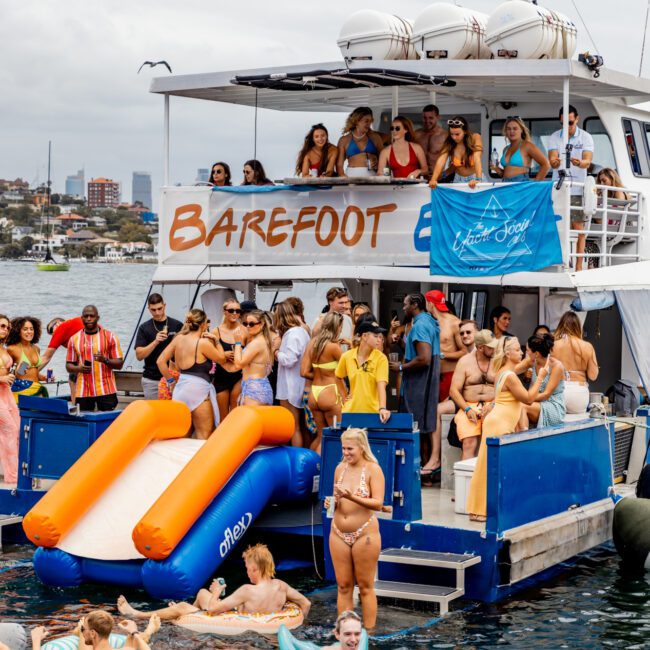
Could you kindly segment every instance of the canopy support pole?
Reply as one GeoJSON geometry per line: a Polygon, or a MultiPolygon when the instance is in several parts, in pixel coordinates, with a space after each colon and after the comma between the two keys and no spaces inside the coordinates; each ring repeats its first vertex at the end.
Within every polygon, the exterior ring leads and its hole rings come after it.
{"type": "Polygon", "coordinates": [[[380,281],[372,279],[372,295],[371,297],[372,313],[376,315],[379,313],[380,289],[380,281]]]}
{"type": "Polygon", "coordinates": [[[399,116],[399,89],[397,86],[393,86],[391,90],[392,90],[392,111],[391,118],[393,121],[398,114],[399,116]]]}
{"type": "MultiPolygon", "coordinates": [[[[567,270],[570,266],[570,251],[571,209],[571,192],[569,179],[566,176],[564,186],[564,212],[566,216],[564,221],[563,238],[563,264],[567,270]]],[[[567,76],[563,81],[563,118],[562,122],[563,150],[560,154],[561,168],[568,174],[570,170],[567,164],[567,147],[569,143],[569,107],[570,81],[567,76]]]]}
{"type": "Polygon", "coordinates": [[[164,158],[164,165],[163,186],[169,186],[170,168],[170,161],[169,157],[170,147],[170,135],[169,130],[170,122],[169,118],[170,104],[170,98],[168,94],[164,94],[164,139],[163,146],[164,150],[163,154],[164,158]]]}

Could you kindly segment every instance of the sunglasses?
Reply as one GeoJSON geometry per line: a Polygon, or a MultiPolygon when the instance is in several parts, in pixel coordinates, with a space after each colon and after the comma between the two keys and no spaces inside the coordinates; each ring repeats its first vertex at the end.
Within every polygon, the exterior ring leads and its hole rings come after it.
{"type": "Polygon", "coordinates": [[[468,336],[472,334],[472,331],[462,331],[461,329],[460,334],[462,336],[468,336]]]}
{"type": "Polygon", "coordinates": [[[508,115],[506,118],[506,120],[512,120],[516,119],[518,120],[523,119],[518,115],[508,115]]]}
{"type": "MultiPolygon", "coordinates": [[[[569,120],[568,123],[569,126],[574,126],[576,123],[576,121],[574,120],[569,120]]],[[[563,119],[560,119],[560,121],[563,125],[563,119]]]]}
{"type": "Polygon", "coordinates": [[[252,174],[254,173],[254,170],[248,170],[244,169],[242,173],[245,175],[252,174]]]}
{"type": "Polygon", "coordinates": [[[244,326],[248,328],[251,328],[261,324],[261,322],[257,322],[249,321],[244,323],[244,326]]]}
{"type": "Polygon", "coordinates": [[[400,126],[391,126],[390,129],[390,131],[401,131],[402,129],[402,127],[400,126]]]}
{"type": "Polygon", "coordinates": [[[448,126],[455,127],[463,127],[464,129],[464,123],[462,120],[458,119],[449,119],[447,122],[448,126]]]}
{"type": "Polygon", "coordinates": [[[224,310],[230,314],[240,314],[242,310],[237,308],[229,308],[224,310]]]}
{"type": "Polygon", "coordinates": [[[224,174],[225,172],[225,170],[221,169],[217,169],[213,170],[213,175],[216,174],[224,174]]]}
{"type": "Polygon", "coordinates": [[[0,324],[0,328],[5,329],[11,329],[11,326],[8,324],[0,324]]]}

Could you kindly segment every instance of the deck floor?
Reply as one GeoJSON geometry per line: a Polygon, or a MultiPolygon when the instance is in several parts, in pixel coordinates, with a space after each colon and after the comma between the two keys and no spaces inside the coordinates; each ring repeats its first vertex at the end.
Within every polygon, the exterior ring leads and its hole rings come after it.
{"type": "Polygon", "coordinates": [[[422,489],[422,518],[419,523],[442,526],[450,528],[481,531],[485,529],[485,523],[469,521],[469,515],[459,514],[455,513],[454,509],[455,505],[453,500],[455,491],[447,489],[441,489],[437,487],[426,487],[422,489]]]}

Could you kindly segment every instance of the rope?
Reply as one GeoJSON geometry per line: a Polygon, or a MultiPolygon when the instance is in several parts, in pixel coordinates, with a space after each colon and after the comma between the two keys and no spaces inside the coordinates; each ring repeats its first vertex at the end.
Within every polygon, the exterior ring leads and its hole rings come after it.
{"type": "Polygon", "coordinates": [[[650,12],[650,0],[648,0],[647,8],[646,13],[644,24],[644,29],[640,60],[638,76],[640,77],[642,72],[642,67],[644,55],[646,39],[648,19],[650,12]]]}
{"type": "Polygon", "coordinates": [[[572,0],[572,3],[579,18],[582,23],[589,38],[594,48],[598,53],[599,49],[596,44],[590,33],[586,23],[583,18],[576,4],[576,0],[572,0]]]}
{"type": "Polygon", "coordinates": [[[312,501],[311,508],[311,540],[312,550],[314,569],[319,579],[323,581],[323,577],[320,574],[318,569],[316,553],[315,545],[314,522],[314,504],[312,501]]]}

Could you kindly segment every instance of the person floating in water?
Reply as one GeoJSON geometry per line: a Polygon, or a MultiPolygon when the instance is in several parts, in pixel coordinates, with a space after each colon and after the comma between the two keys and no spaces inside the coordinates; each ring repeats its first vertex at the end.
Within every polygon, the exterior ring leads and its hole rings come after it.
{"type": "Polygon", "coordinates": [[[242,555],[245,562],[248,577],[251,583],[240,587],[229,597],[221,599],[220,597],[226,585],[214,580],[209,589],[200,589],[193,604],[185,602],[171,604],[170,606],[153,612],[146,612],[134,609],[123,596],[118,597],[117,605],[119,612],[123,615],[138,619],[149,618],[153,613],[163,620],[174,620],[182,616],[202,611],[215,615],[236,609],[241,613],[268,614],[281,611],[288,601],[295,603],[301,610],[306,619],[311,605],[309,600],[286,583],[275,578],[275,567],[272,555],[265,545],[258,544],[247,549],[242,555]]]}

